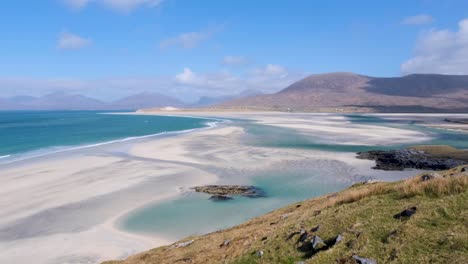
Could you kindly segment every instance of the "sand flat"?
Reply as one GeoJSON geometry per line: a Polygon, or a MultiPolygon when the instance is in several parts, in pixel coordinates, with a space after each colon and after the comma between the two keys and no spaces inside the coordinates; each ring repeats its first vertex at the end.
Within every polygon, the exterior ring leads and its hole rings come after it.
{"type": "MultiPolygon", "coordinates": [[[[344,180],[352,175],[388,177],[387,173],[371,171],[372,162],[354,159],[354,153],[339,153],[316,150],[267,147],[246,144],[242,140],[247,131],[236,123],[225,123],[216,128],[200,130],[168,137],[148,139],[129,144],[128,152],[115,152],[103,147],[59,157],[46,158],[0,168],[2,188],[0,194],[3,198],[0,203],[3,209],[0,216],[0,262],[28,263],[29,258],[25,258],[20,252],[34,252],[35,263],[89,262],[94,263],[109,259],[121,258],[160,245],[170,243],[171,239],[156,234],[146,235],[128,234],[117,225],[119,219],[139,208],[178,197],[191,186],[216,183],[242,183],[249,171],[271,169],[278,165],[296,161],[325,166],[331,161],[339,162],[343,168],[337,168],[344,180]]],[[[346,134],[346,141],[342,136],[350,122],[341,116],[321,114],[317,115],[273,113],[209,113],[202,116],[246,119],[267,126],[288,128],[298,133],[324,135],[323,139],[338,138],[338,143],[350,142],[361,138],[363,142],[389,144],[387,137],[391,134],[394,140],[402,139],[406,142],[419,139],[408,130],[397,129],[389,131],[381,127],[371,129],[366,125],[354,125],[346,134]]],[[[414,172],[395,173],[397,179],[414,173],[414,172]]]]}

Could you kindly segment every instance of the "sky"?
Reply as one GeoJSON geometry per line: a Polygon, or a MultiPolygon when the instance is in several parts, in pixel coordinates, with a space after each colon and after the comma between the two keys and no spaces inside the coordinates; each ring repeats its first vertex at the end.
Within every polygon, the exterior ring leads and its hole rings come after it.
{"type": "Polygon", "coordinates": [[[0,97],[23,95],[39,96],[58,91],[83,94],[106,101],[145,91],[156,92],[177,97],[187,101],[194,101],[201,96],[218,96],[238,93],[251,89],[270,93],[275,92],[310,74],[343,71],[378,77],[400,76],[415,73],[468,74],[468,0],[394,0],[390,1],[276,0],[103,0],[12,0],[3,2],[0,11],[0,97]]]}

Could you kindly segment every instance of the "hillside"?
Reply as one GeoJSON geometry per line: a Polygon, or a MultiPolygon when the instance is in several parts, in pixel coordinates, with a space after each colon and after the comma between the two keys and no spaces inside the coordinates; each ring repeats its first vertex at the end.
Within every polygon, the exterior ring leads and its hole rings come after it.
{"type": "Polygon", "coordinates": [[[416,74],[401,77],[387,78],[380,78],[348,73],[329,73],[325,74],[312,75],[294,83],[278,93],[267,95],[262,95],[235,100],[220,104],[218,108],[243,109],[305,111],[334,110],[347,109],[353,111],[404,112],[468,112],[468,76],[462,75],[416,74]]]}
{"type": "Polygon", "coordinates": [[[124,261],[111,261],[106,264],[223,263],[354,263],[466,263],[468,256],[468,188],[468,166],[462,166],[443,172],[419,175],[404,181],[392,183],[374,182],[357,184],[343,191],[297,203],[256,218],[238,226],[206,235],[187,238],[172,245],[158,248],[133,256],[124,261]]]}

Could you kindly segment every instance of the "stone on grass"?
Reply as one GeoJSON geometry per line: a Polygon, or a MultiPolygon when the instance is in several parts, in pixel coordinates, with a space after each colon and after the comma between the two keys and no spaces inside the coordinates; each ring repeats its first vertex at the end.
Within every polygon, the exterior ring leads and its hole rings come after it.
{"type": "Polygon", "coordinates": [[[394,218],[397,219],[403,219],[411,217],[412,215],[416,213],[417,209],[416,207],[411,207],[407,209],[406,209],[399,213],[394,215],[394,218]]]}
{"type": "Polygon", "coordinates": [[[353,259],[355,259],[358,264],[377,264],[377,262],[375,260],[367,258],[360,257],[356,255],[353,255],[353,259]]]}
{"type": "Polygon", "coordinates": [[[426,173],[422,175],[421,176],[421,180],[423,181],[427,181],[438,178],[442,178],[443,177],[439,174],[435,172],[431,172],[433,173],[426,173]]]}
{"type": "Polygon", "coordinates": [[[191,240],[189,241],[183,242],[176,244],[171,247],[175,248],[178,248],[185,247],[193,243],[194,241],[195,240],[191,240]]]}
{"type": "Polygon", "coordinates": [[[317,249],[319,245],[324,243],[322,239],[316,235],[314,235],[311,241],[312,245],[313,250],[314,249],[317,249]]]}

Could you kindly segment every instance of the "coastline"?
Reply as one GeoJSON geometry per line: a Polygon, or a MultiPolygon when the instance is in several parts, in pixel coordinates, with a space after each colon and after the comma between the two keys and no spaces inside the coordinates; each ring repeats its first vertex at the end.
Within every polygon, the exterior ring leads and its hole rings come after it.
{"type": "MultiPolygon", "coordinates": [[[[38,263],[58,263],[79,258],[93,263],[109,259],[121,259],[140,251],[173,242],[174,239],[155,234],[140,235],[123,230],[118,224],[119,220],[142,208],[178,197],[189,187],[213,183],[236,183],[249,180],[249,174],[235,169],[240,166],[247,172],[275,168],[284,161],[300,162],[313,168],[340,165],[331,175],[338,174],[339,179],[348,183],[372,177],[393,181],[415,174],[411,171],[390,174],[369,169],[374,162],[355,159],[353,153],[287,148],[278,148],[249,145],[242,141],[246,134],[244,128],[234,123],[226,123],[216,127],[199,129],[166,137],[149,138],[81,150],[65,157],[55,157],[51,160],[41,158],[35,163],[30,161],[22,168],[10,168],[7,174],[11,181],[6,183],[2,196],[17,194],[1,203],[5,210],[0,216],[0,250],[5,253],[0,258],[7,262],[15,255],[18,263],[27,263],[27,259],[21,259],[14,252],[26,250],[34,253],[38,263]],[[93,241],[94,247],[83,246],[86,241],[93,241]],[[41,224],[58,225],[50,230],[41,224]],[[43,201],[38,200],[30,201],[32,197],[42,197],[43,201]],[[55,221],[50,222],[50,216],[57,217],[55,221]],[[47,177],[47,179],[34,180],[38,177],[47,177]],[[59,223],[70,221],[64,226],[59,223]]],[[[326,129],[337,125],[350,126],[348,121],[325,114],[315,115],[320,118],[307,125],[303,118],[310,119],[311,115],[298,114],[254,113],[244,114],[211,113],[193,117],[232,118],[246,119],[270,127],[288,128],[300,134],[307,134],[313,131],[326,131],[336,133],[321,139],[327,141],[338,135],[343,136],[342,131],[326,129]]],[[[377,126],[355,125],[354,135],[348,135],[344,143],[356,144],[361,132],[372,127],[376,136],[360,143],[372,145],[377,140],[383,145],[394,144],[395,138],[388,139],[388,134],[377,126]]],[[[392,133],[407,143],[421,141],[421,134],[397,129],[392,133]]]]}

